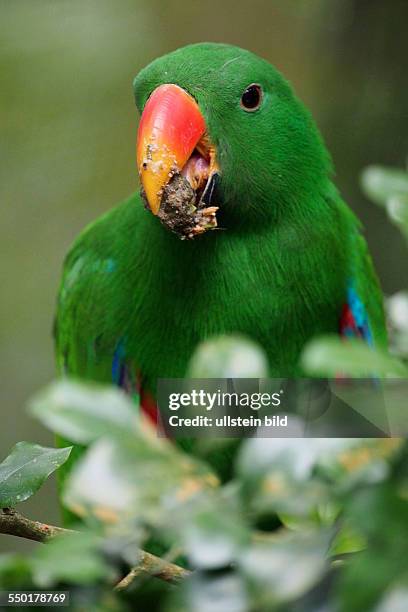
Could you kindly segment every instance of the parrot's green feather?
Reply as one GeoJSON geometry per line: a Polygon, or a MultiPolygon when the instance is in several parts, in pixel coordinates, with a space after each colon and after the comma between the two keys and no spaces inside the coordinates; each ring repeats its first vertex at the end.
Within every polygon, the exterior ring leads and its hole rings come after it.
{"type": "Polygon", "coordinates": [[[76,241],[66,260],[59,298],[56,325],[56,345],[60,372],[87,379],[112,382],[112,363],[120,342],[128,368],[142,374],[145,387],[154,393],[157,377],[182,377],[196,344],[213,335],[240,332],[256,340],[265,350],[269,358],[271,377],[299,375],[298,357],[303,346],[312,336],[338,331],[340,318],[351,282],[365,307],[374,344],[386,343],[381,291],[357,220],[339,196],[331,180],[331,160],[311,117],[281,75],[269,63],[246,51],[226,45],[205,44],[186,47],[153,62],[134,80],[136,100],[140,112],[153,89],[164,83],[175,83],[187,90],[197,101],[216,149],[220,170],[218,231],[209,232],[195,240],[182,241],[161,225],[158,219],[145,209],[139,195],[134,195],[86,229],[76,241]],[[260,84],[265,92],[261,108],[250,114],[240,107],[241,94],[250,83],[260,84]]]}
{"type": "Polygon", "coordinates": [[[350,277],[354,277],[360,295],[366,306],[375,338],[384,342],[384,326],[380,294],[364,241],[358,234],[357,224],[340,200],[320,200],[321,213],[306,226],[280,223],[278,227],[210,233],[195,241],[181,241],[161,227],[155,218],[144,210],[138,196],[134,196],[89,228],[74,246],[67,260],[59,302],[56,330],[58,359],[61,371],[98,381],[111,381],[113,356],[119,340],[124,338],[127,356],[143,374],[153,392],[157,377],[180,377],[185,373],[187,362],[198,342],[214,335],[239,331],[252,337],[264,347],[270,359],[271,376],[298,374],[297,357],[306,340],[318,333],[336,332],[350,277]]]}

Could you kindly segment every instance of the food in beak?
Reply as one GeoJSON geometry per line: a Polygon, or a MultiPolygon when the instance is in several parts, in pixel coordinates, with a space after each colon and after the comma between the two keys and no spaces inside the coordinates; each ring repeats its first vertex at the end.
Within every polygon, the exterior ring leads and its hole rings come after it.
{"type": "MultiPolygon", "coordinates": [[[[198,194],[193,188],[189,181],[181,174],[176,174],[164,188],[163,194],[159,211],[157,215],[163,225],[175,233],[183,240],[188,239],[192,239],[210,230],[217,228],[217,223],[216,214],[218,210],[217,206],[207,206],[202,197],[197,205],[196,199],[198,194]]],[[[211,183],[206,183],[213,190],[217,175],[212,175],[211,183]]]]}
{"type": "Polygon", "coordinates": [[[137,152],[138,169],[142,185],[141,192],[147,206],[167,228],[174,232],[182,239],[190,239],[217,227],[216,213],[218,208],[213,202],[218,174],[215,151],[208,138],[203,117],[196,101],[184,90],[176,85],[168,84],[157,87],[147,102],[139,126],[137,152]]]}

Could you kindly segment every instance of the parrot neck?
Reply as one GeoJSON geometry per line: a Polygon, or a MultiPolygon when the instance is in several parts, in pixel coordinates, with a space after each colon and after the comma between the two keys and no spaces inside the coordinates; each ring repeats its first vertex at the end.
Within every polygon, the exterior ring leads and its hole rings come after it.
{"type": "Polygon", "coordinates": [[[350,232],[348,218],[340,213],[338,202],[310,202],[309,214],[294,221],[290,216],[281,218],[280,223],[254,226],[248,231],[243,227],[209,232],[193,240],[181,240],[160,224],[159,220],[143,209],[138,197],[126,204],[130,219],[122,227],[128,238],[122,251],[127,283],[121,290],[121,304],[126,303],[128,316],[122,317],[123,327],[114,334],[128,339],[129,349],[142,371],[153,381],[158,377],[184,377],[189,358],[199,342],[216,335],[240,333],[249,336],[265,348],[274,373],[293,374],[300,348],[311,335],[336,331],[338,324],[338,315],[343,303],[348,274],[348,250],[343,238],[350,232]],[[133,242],[136,232],[139,239],[133,242]]]}
{"type": "MultiPolygon", "coordinates": [[[[233,292],[232,288],[252,285],[252,290],[258,290],[267,283],[280,292],[295,283],[293,290],[308,291],[325,284],[332,284],[330,279],[324,279],[323,276],[332,276],[331,267],[320,265],[323,260],[332,261],[335,268],[339,268],[346,257],[345,245],[340,239],[338,211],[331,197],[337,195],[333,193],[324,197],[315,195],[308,206],[288,205],[284,214],[263,218],[258,215],[248,215],[248,219],[229,209],[220,218],[219,229],[210,231],[192,240],[182,240],[160,224],[159,220],[148,214],[144,215],[143,248],[142,258],[150,277],[154,275],[165,296],[167,291],[170,301],[176,291],[185,296],[186,303],[197,295],[201,302],[203,293],[216,293],[225,300],[233,292]]],[[[343,284],[342,276],[338,275],[341,284],[343,284]]]]}

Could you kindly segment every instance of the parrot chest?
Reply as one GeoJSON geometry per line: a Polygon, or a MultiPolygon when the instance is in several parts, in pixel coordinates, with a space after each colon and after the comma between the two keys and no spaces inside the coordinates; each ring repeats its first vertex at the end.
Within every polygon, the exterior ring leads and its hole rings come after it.
{"type": "Polygon", "coordinates": [[[242,244],[218,240],[214,249],[199,260],[200,251],[194,250],[177,262],[164,260],[149,269],[149,283],[144,281],[138,292],[144,296],[137,300],[127,333],[127,352],[148,379],[160,377],[180,377],[184,375],[191,355],[199,342],[218,335],[239,333],[249,336],[260,344],[268,354],[272,374],[291,374],[296,372],[299,353],[305,342],[312,336],[319,333],[337,332],[339,314],[344,294],[344,275],[331,275],[320,260],[317,265],[304,265],[304,257],[292,258],[292,262],[278,262],[268,253],[262,254],[259,242],[242,244]]]}

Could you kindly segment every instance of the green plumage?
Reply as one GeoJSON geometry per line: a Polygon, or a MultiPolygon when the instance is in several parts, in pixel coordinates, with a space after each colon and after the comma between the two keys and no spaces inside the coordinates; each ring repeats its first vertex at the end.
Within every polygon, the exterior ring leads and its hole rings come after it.
{"type": "Polygon", "coordinates": [[[381,293],[357,220],[341,199],[331,180],[331,160],[311,117],[281,75],[271,65],[247,51],[227,45],[201,44],[186,47],[159,59],[143,70],[135,80],[136,103],[140,112],[152,90],[164,83],[175,83],[189,92],[197,101],[216,149],[221,175],[218,198],[220,231],[212,231],[192,241],[181,241],[145,209],[137,193],[87,228],[74,244],[66,260],[59,298],[56,325],[56,341],[59,370],[80,378],[112,382],[112,361],[119,342],[123,343],[123,360],[131,371],[142,373],[145,387],[154,393],[157,377],[182,377],[194,348],[201,341],[218,334],[239,332],[254,338],[265,350],[269,358],[271,377],[299,375],[298,356],[306,341],[318,334],[338,332],[342,308],[347,300],[347,287],[352,283],[366,310],[375,345],[386,343],[381,293]],[[260,83],[265,95],[260,109],[250,114],[240,107],[241,94],[250,83],[260,83]]]}

